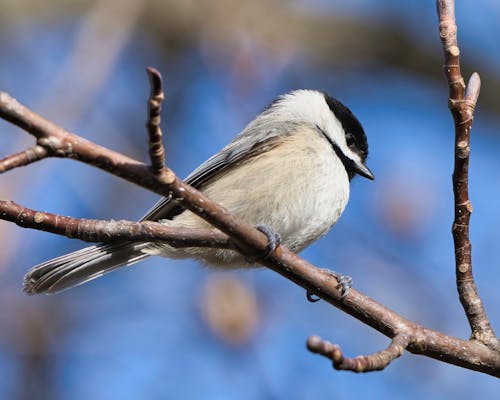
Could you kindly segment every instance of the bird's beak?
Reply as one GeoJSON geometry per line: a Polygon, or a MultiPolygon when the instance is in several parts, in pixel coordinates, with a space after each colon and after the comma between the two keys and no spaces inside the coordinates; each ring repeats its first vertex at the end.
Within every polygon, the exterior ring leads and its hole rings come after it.
{"type": "Polygon", "coordinates": [[[362,176],[371,180],[374,180],[375,178],[373,174],[368,167],[361,162],[355,161],[353,161],[353,165],[355,172],[361,176],[362,176]]]}

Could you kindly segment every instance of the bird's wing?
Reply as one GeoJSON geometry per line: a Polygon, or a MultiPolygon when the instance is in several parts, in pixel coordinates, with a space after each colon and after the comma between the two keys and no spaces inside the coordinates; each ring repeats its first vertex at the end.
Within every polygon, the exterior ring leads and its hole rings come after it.
{"type": "MultiPolygon", "coordinates": [[[[207,160],[191,173],[185,180],[186,183],[199,190],[208,182],[218,175],[225,171],[230,167],[239,164],[267,151],[276,146],[282,141],[282,136],[273,135],[272,133],[267,135],[262,135],[262,139],[256,140],[249,135],[242,134],[219,152],[207,160]]],[[[162,197],[153,207],[140,221],[149,220],[170,219],[184,211],[183,207],[169,197],[162,197]]]]}

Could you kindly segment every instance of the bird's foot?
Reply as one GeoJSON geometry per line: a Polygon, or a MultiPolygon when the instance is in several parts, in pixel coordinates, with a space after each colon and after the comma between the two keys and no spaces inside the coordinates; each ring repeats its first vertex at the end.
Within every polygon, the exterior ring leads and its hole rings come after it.
{"type": "MultiPolygon", "coordinates": [[[[341,289],[341,299],[343,299],[347,296],[349,292],[353,282],[352,278],[346,275],[341,274],[332,270],[326,269],[321,269],[329,275],[333,277],[337,280],[338,284],[336,287],[337,289],[341,289]]],[[[309,291],[306,292],[307,300],[310,302],[316,302],[321,299],[313,293],[309,291]]]]}
{"type": "Polygon", "coordinates": [[[276,249],[281,243],[281,236],[267,225],[260,224],[255,226],[256,229],[263,233],[267,237],[268,241],[263,258],[269,257],[276,249]]]}
{"type": "Polygon", "coordinates": [[[254,227],[262,233],[267,236],[268,242],[264,254],[260,257],[255,258],[251,256],[246,256],[245,259],[247,263],[253,263],[257,262],[259,258],[264,259],[270,256],[276,249],[281,243],[281,236],[266,225],[259,224],[254,227]]]}
{"type": "Polygon", "coordinates": [[[321,300],[322,299],[313,293],[309,291],[306,292],[306,297],[309,302],[313,303],[317,302],[321,300]]]}

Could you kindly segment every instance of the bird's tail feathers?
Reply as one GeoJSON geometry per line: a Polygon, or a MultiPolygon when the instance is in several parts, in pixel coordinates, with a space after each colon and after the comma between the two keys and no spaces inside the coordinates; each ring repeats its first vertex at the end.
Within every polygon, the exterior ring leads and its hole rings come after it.
{"type": "Polygon", "coordinates": [[[94,279],[120,267],[130,265],[150,256],[142,251],[149,244],[145,243],[129,243],[105,244],[100,244],[88,247],[59,257],[45,262],[34,267],[25,275],[23,288],[24,292],[31,295],[41,293],[52,293],[59,292],[84,283],[94,279]]]}

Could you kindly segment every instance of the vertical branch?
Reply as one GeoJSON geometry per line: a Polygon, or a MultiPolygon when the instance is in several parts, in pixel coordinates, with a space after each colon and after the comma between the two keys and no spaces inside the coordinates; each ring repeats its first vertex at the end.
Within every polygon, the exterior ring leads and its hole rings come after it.
{"type": "Polygon", "coordinates": [[[160,175],[165,169],[165,154],[162,142],[162,132],[160,127],[161,117],[161,107],[165,96],[164,96],[161,73],[152,67],[147,67],[147,71],[150,82],[151,91],[148,103],[148,119],[146,124],[149,135],[149,152],[151,163],[152,171],[154,175],[160,175]]]}
{"type": "Polygon", "coordinates": [[[455,251],[457,288],[461,302],[472,330],[472,338],[479,340],[487,344],[498,346],[498,342],[492,329],[485,312],[474,281],[472,272],[471,245],[469,238],[469,225],[472,208],[468,191],[468,177],[470,146],[470,133],[473,119],[473,115],[480,89],[480,79],[478,74],[474,73],[471,77],[467,88],[461,74],[459,57],[460,53],[457,41],[457,30],[453,0],[437,0],[437,10],[439,18],[440,37],[443,45],[445,58],[444,71],[449,87],[449,108],[453,116],[455,127],[455,161],[453,175],[453,185],[455,208],[455,214],[452,229],[455,251]]]}

